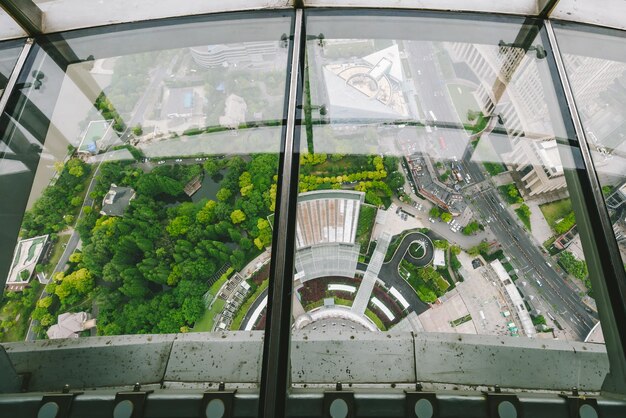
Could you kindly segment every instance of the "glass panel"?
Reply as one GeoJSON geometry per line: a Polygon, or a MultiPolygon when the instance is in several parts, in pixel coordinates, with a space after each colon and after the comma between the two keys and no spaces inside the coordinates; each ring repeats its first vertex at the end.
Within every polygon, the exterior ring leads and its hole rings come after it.
{"type": "MultiPolygon", "coordinates": [[[[57,36],[35,48],[0,125],[4,156],[0,163],[0,212],[3,218],[0,271],[7,284],[2,305],[1,341],[145,333],[182,333],[243,328],[244,314],[268,285],[269,262],[288,62],[287,34],[291,31],[291,12],[280,13],[194,18],[167,24],[100,29],[57,36]]],[[[256,329],[263,329],[264,317],[257,317],[256,329]]]]}
{"type": "MultiPolygon", "coordinates": [[[[623,32],[576,25],[555,25],[555,30],[574,97],[590,148],[609,214],[613,223],[613,230],[619,246],[622,260],[626,260],[626,244],[625,237],[626,227],[623,204],[626,200],[626,175],[624,151],[626,144],[626,60],[624,49],[626,42],[623,32]]],[[[602,339],[601,329],[598,329],[594,338],[602,339]]]]}
{"type": "MultiPolygon", "coordinates": [[[[593,300],[587,296],[586,268],[567,185],[579,159],[579,149],[571,147],[552,82],[545,45],[539,29],[516,20],[495,20],[434,15],[396,16],[390,13],[339,16],[335,13],[311,12],[307,17],[306,78],[303,108],[305,113],[300,164],[300,194],[297,217],[294,314],[295,333],[326,333],[325,340],[335,335],[385,330],[490,335],[501,337],[504,344],[515,346],[523,342],[517,338],[584,340],[597,322],[593,300]]],[[[295,383],[320,382],[322,370],[293,374],[295,383]]],[[[336,381],[351,382],[352,376],[339,371],[336,381]]]]}
{"type": "Polygon", "coordinates": [[[23,39],[18,41],[7,41],[0,44],[0,97],[2,95],[15,65],[22,49],[24,43],[23,39]]]}

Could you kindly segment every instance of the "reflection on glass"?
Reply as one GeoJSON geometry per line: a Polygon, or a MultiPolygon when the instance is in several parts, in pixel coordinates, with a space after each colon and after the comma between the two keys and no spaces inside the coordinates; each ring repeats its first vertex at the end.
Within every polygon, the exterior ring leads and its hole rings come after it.
{"type": "MultiPolygon", "coordinates": [[[[287,49],[280,43],[280,34],[289,32],[290,19],[284,16],[263,18],[263,30],[254,19],[208,22],[71,38],[36,49],[33,65],[19,90],[19,104],[6,118],[12,126],[4,132],[3,146],[16,152],[17,158],[0,160],[3,174],[0,185],[21,188],[22,196],[6,212],[26,209],[18,236],[2,249],[11,256],[1,270],[7,276],[5,296],[1,306],[3,341],[146,333],[178,333],[242,329],[251,306],[267,289],[287,63],[287,49]],[[224,43],[224,25],[245,25],[250,28],[224,43]],[[25,156],[24,148],[42,154],[37,162],[25,156]],[[69,51],[87,60],[63,62],[69,51]],[[112,43],[118,44],[117,54],[106,55],[106,47],[112,43]],[[25,165],[23,172],[12,171],[11,161],[25,165]]],[[[258,316],[254,325],[263,330],[265,318],[258,316]]]]}
{"type": "Polygon", "coordinates": [[[0,43],[0,97],[6,87],[6,86],[22,48],[24,43],[23,41],[13,41],[9,42],[0,43]]]}
{"type": "Polygon", "coordinates": [[[572,156],[579,152],[563,144],[566,133],[550,77],[545,48],[535,28],[515,23],[484,22],[483,28],[461,19],[378,17],[311,14],[307,21],[307,33],[320,34],[307,40],[304,105],[305,120],[300,163],[300,192],[297,217],[295,290],[293,314],[295,329],[332,334],[386,330],[457,333],[503,336],[507,344],[516,345],[515,337],[584,340],[597,321],[586,278],[586,269],[565,175],[575,167],[572,156]]]}
{"type": "MultiPolygon", "coordinates": [[[[626,260],[626,243],[625,239],[626,223],[623,203],[626,201],[626,177],[624,151],[626,143],[626,119],[623,112],[626,107],[626,57],[623,53],[624,40],[620,33],[615,34],[608,31],[595,31],[578,25],[575,32],[572,26],[558,24],[555,29],[561,49],[566,70],[587,140],[590,146],[593,160],[598,175],[609,214],[613,223],[613,230],[619,246],[622,260],[626,260]]],[[[599,326],[593,336],[595,340],[604,341],[599,326]]],[[[584,280],[589,287],[588,277],[584,280]]]]}

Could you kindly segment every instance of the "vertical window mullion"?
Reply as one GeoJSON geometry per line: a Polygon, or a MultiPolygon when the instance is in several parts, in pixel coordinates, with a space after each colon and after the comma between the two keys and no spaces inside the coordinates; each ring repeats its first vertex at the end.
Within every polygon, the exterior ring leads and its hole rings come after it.
{"type": "Polygon", "coordinates": [[[302,102],[304,41],[305,37],[304,30],[302,9],[296,9],[293,34],[290,49],[291,63],[287,88],[286,124],[284,129],[279,166],[279,178],[277,186],[276,220],[273,234],[265,337],[264,341],[258,417],[277,418],[284,416],[287,391],[290,385],[291,300],[293,289],[294,256],[299,163],[300,135],[299,125],[301,110],[297,104],[302,102]]]}

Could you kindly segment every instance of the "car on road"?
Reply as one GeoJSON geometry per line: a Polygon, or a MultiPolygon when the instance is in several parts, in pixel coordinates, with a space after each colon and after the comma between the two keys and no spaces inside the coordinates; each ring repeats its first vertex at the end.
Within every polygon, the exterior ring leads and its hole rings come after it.
{"type": "Polygon", "coordinates": [[[538,286],[542,287],[542,284],[540,280],[539,279],[535,279],[535,280],[538,285],[538,286]]]}
{"type": "Polygon", "coordinates": [[[178,158],[180,159],[176,159],[175,162],[182,162],[182,159],[178,158]]]}
{"type": "Polygon", "coordinates": [[[552,267],[551,263],[547,261],[545,262],[548,267],[552,267]]]}
{"type": "Polygon", "coordinates": [[[160,160],[160,162],[159,160],[157,164],[160,164],[158,165],[163,164],[166,162],[164,160],[160,160]]]}
{"type": "Polygon", "coordinates": [[[499,204],[502,209],[505,209],[504,205],[502,205],[504,204],[500,202],[499,204]]]}

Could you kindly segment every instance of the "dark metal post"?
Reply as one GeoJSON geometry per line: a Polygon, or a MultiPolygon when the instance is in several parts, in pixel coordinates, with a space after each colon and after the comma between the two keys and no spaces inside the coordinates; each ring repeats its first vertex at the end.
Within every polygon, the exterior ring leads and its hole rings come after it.
{"type": "Polygon", "coordinates": [[[4,9],[26,32],[30,36],[38,35],[43,33],[43,14],[41,10],[32,0],[0,0],[0,7],[4,9]]]}
{"type": "Polygon", "coordinates": [[[265,333],[259,407],[259,417],[272,418],[284,417],[287,393],[290,383],[291,307],[293,284],[296,214],[298,189],[299,153],[300,132],[299,123],[301,111],[296,105],[301,101],[303,83],[301,66],[303,65],[304,44],[303,13],[302,9],[296,9],[294,24],[293,40],[291,44],[291,59],[285,139],[281,152],[279,172],[283,174],[278,181],[277,211],[272,244],[272,255],[270,267],[270,282],[268,292],[267,316],[265,333]]]}
{"type": "Polygon", "coordinates": [[[614,235],[611,221],[608,214],[589,145],[579,115],[553,28],[550,21],[545,21],[546,33],[553,55],[559,80],[555,81],[555,86],[561,86],[575,132],[582,162],[573,161],[572,164],[581,165],[585,168],[577,171],[577,180],[570,185],[575,187],[569,191],[578,195],[578,199],[572,199],[586,257],[588,262],[589,272],[601,322],[611,369],[602,388],[609,392],[626,394],[626,327],[626,275],[618,246],[614,235]],[[580,210],[576,211],[576,206],[580,206],[580,210]]]}

